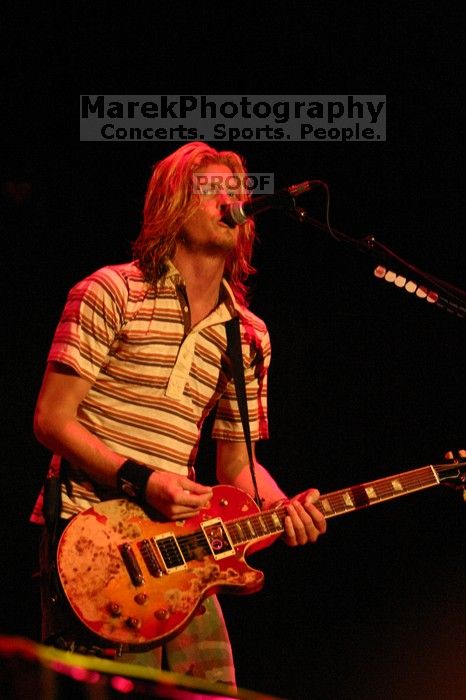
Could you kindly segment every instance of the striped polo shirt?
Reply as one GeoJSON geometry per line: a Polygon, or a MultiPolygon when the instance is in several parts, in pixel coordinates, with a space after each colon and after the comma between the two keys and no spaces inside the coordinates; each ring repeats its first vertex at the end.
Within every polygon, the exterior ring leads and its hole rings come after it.
{"type": "MultiPolygon", "coordinates": [[[[186,475],[195,462],[203,420],[217,403],[212,438],[230,441],[244,440],[240,415],[226,350],[225,322],[238,313],[240,317],[243,357],[252,441],[268,437],[266,385],[270,354],[270,342],[265,324],[236,300],[227,282],[223,280],[221,303],[204,319],[191,329],[184,282],[173,263],[168,262],[168,271],[155,286],[147,282],[135,262],[102,268],[75,286],[70,292],[47,360],[66,364],[91,383],[91,388],[79,407],[78,420],[118,454],[160,469],[186,475]]],[[[69,468],[62,498],[62,517],[69,517],[99,500],[115,496],[92,484],[78,469],[69,468]]],[[[40,521],[41,503],[37,502],[32,521],[40,521]]],[[[59,458],[54,456],[52,466],[57,469],[59,458]]]]}

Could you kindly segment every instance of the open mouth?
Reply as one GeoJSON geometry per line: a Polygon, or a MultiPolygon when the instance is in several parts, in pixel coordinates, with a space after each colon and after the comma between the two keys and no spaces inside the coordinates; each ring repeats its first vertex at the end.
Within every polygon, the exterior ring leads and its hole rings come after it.
{"type": "Polygon", "coordinates": [[[237,225],[232,219],[228,212],[228,208],[226,205],[222,204],[220,208],[221,216],[219,221],[221,225],[227,226],[228,228],[233,229],[237,227],[237,225]]]}
{"type": "Polygon", "coordinates": [[[223,227],[230,228],[228,229],[233,230],[238,227],[237,226],[236,223],[233,227],[227,223],[224,219],[223,214],[218,220],[218,224],[223,227]]]}

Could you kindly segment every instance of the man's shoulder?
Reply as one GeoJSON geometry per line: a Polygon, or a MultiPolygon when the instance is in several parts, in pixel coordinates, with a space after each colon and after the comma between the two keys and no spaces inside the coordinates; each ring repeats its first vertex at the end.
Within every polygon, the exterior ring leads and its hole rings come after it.
{"type": "Polygon", "coordinates": [[[225,288],[227,295],[226,303],[232,315],[237,314],[239,315],[243,327],[249,327],[255,331],[257,335],[263,337],[268,335],[267,327],[264,321],[250,310],[234,293],[231,286],[226,279],[223,279],[223,284],[225,288]]]}
{"type": "Polygon", "coordinates": [[[270,344],[269,333],[265,322],[259,317],[246,307],[241,305],[238,310],[240,315],[241,324],[243,328],[245,340],[252,343],[258,347],[267,348],[270,344]]]}
{"type": "Polygon", "coordinates": [[[241,320],[251,325],[259,331],[267,332],[267,327],[265,321],[258,316],[245,306],[241,305],[239,309],[241,320]]]}
{"type": "Polygon", "coordinates": [[[135,262],[129,262],[125,263],[105,266],[100,268],[91,274],[87,279],[107,280],[112,280],[116,281],[120,280],[126,283],[131,282],[139,283],[144,281],[144,277],[143,274],[135,262]]]}
{"type": "Polygon", "coordinates": [[[77,286],[89,286],[96,284],[105,288],[119,290],[130,289],[136,286],[139,287],[145,283],[143,274],[137,265],[133,262],[105,266],[98,269],[79,282],[77,286]]]}

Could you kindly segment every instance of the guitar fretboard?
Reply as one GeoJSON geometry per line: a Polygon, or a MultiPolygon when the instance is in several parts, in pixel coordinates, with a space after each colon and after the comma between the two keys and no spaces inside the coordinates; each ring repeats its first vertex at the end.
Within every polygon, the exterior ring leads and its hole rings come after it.
{"type": "Polygon", "coordinates": [[[439,481],[437,474],[432,466],[426,466],[417,469],[333,492],[321,496],[316,506],[326,518],[332,517],[373,505],[437,485],[439,481]]]}
{"type": "Polygon", "coordinates": [[[279,508],[261,512],[248,517],[244,517],[227,523],[228,533],[234,545],[262,538],[262,537],[279,533],[283,531],[283,522],[286,512],[284,508],[279,508]]]}
{"type": "MultiPolygon", "coordinates": [[[[363,508],[411,493],[438,485],[439,481],[436,471],[431,465],[348,488],[328,493],[321,496],[316,506],[326,518],[332,517],[363,508]]],[[[287,513],[284,505],[278,508],[238,519],[227,523],[228,533],[234,545],[255,540],[282,532],[284,528],[283,522],[287,513]]]]}

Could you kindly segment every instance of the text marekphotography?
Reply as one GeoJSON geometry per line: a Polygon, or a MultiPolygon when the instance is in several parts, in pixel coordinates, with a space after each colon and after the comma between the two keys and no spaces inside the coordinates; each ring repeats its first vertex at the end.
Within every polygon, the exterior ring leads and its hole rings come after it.
{"type": "Polygon", "coordinates": [[[134,142],[161,141],[190,141],[197,140],[235,142],[240,141],[281,142],[285,141],[338,142],[382,142],[386,140],[386,95],[304,95],[300,96],[256,95],[143,95],[80,95],[80,137],[81,141],[134,142]]]}

